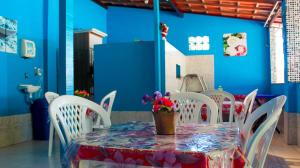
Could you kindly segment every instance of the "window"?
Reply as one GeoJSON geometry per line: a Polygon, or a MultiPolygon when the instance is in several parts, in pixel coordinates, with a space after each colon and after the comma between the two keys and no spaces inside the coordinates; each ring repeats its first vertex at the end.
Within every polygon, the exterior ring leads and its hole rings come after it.
{"type": "Polygon", "coordinates": [[[275,27],[271,27],[269,28],[270,38],[270,54],[271,72],[271,83],[277,84],[282,83],[284,83],[284,56],[283,43],[282,28],[275,27]]]}
{"type": "Polygon", "coordinates": [[[190,36],[188,39],[189,43],[189,49],[190,51],[203,50],[208,50],[210,49],[209,38],[208,36],[202,36],[204,37],[199,36],[195,36],[197,37],[190,36]]]}

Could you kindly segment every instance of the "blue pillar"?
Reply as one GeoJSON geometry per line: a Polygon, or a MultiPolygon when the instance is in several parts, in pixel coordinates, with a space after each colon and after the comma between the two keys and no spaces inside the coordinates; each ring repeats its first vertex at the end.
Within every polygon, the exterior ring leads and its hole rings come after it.
{"type": "Polygon", "coordinates": [[[72,95],[74,92],[74,78],[73,71],[74,73],[73,52],[73,20],[74,0],[60,0],[59,5],[60,5],[59,16],[59,47],[58,68],[58,92],[61,94],[68,94],[72,95]]]}
{"type": "Polygon", "coordinates": [[[155,55],[155,89],[159,91],[162,91],[162,85],[161,78],[162,80],[161,71],[162,73],[161,66],[161,41],[160,24],[160,3],[159,5],[160,0],[153,0],[154,16],[154,37],[155,55]]]}
{"type": "Polygon", "coordinates": [[[58,92],[57,87],[57,62],[59,43],[59,0],[44,0],[44,19],[43,17],[44,25],[44,54],[44,92],[49,91],[58,92]]]}

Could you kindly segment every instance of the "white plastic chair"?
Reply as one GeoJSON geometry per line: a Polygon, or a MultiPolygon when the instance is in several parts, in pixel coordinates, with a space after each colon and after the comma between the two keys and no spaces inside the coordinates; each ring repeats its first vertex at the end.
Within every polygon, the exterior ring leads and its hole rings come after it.
{"type": "Polygon", "coordinates": [[[269,147],[279,118],[284,104],[286,100],[286,96],[279,96],[262,105],[251,114],[247,120],[241,132],[244,133],[244,137],[245,141],[243,150],[250,164],[254,168],[263,168],[269,147]],[[262,115],[267,114],[267,118],[257,129],[251,137],[250,136],[253,125],[262,115]]]}
{"type": "Polygon", "coordinates": [[[223,102],[226,101],[230,100],[230,109],[229,122],[233,122],[233,116],[235,113],[235,99],[233,95],[229,93],[224,91],[214,90],[210,90],[202,93],[208,96],[216,102],[218,106],[219,111],[218,116],[218,122],[223,122],[223,115],[222,117],[223,109],[223,102]]]}
{"type": "Polygon", "coordinates": [[[247,119],[247,118],[252,112],[253,106],[258,90],[259,89],[255,89],[255,90],[248,94],[245,98],[243,102],[243,106],[244,106],[242,113],[244,114],[242,114],[243,118],[242,121],[245,123],[247,119]]]}
{"type": "MultiPolygon", "coordinates": [[[[111,115],[112,108],[114,101],[117,91],[113,91],[111,92],[104,97],[102,99],[100,103],[100,106],[103,107],[108,114],[109,118],[111,115]],[[105,103],[107,103],[108,101],[108,105],[105,109],[105,103]]],[[[96,121],[93,128],[101,128],[104,126],[101,123],[101,118],[97,116],[96,121]]]]}
{"type": "Polygon", "coordinates": [[[111,122],[109,116],[101,106],[87,99],[76,96],[65,95],[57,98],[50,104],[49,111],[51,119],[53,123],[54,127],[57,132],[62,144],[64,147],[71,142],[71,140],[76,138],[80,136],[81,134],[86,133],[92,131],[92,127],[91,127],[86,124],[89,119],[86,114],[87,108],[94,112],[101,117],[102,122],[104,127],[111,127],[111,122]]]}
{"type": "Polygon", "coordinates": [[[177,93],[171,94],[171,99],[174,103],[176,107],[179,111],[180,112],[177,121],[178,124],[185,123],[202,123],[203,121],[201,115],[203,105],[206,105],[206,113],[208,121],[211,124],[215,124],[217,123],[218,111],[218,107],[216,103],[211,99],[209,97],[199,93],[187,92],[183,92],[181,93],[177,93]]]}
{"type": "MultiPolygon", "coordinates": [[[[50,120],[50,124],[49,139],[48,154],[49,157],[51,157],[53,148],[54,131],[54,127],[52,122],[50,120]]],[[[59,94],[52,92],[46,92],[45,95],[45,97],[49,105],[50,105],[52,101],[58,97],[59,97],[59,94]]]]}
{"type": "Polygon", "coordinates": [[[208,88],[203,76],[201,76],[199,77],[202,87],[203,87],[203,91],[207,91],[208,89],[208,88]]]}

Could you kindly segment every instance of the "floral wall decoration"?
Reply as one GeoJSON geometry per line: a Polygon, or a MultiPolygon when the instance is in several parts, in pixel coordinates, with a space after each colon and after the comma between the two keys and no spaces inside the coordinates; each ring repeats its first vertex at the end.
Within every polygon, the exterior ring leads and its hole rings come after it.
{"type": "Polygon", "coordinates": [[[247,54],[247,37],[246,33],[234,33],[232,34],[224,34],[223,37],[224,55],[227,56],[246,56],[247,54]]]}
{"type": "Polygon", "coordinates": [[[0,52],[15,53],[17,53],[17,21],[6,18],[2,16],[0,16],[0,52]]]}

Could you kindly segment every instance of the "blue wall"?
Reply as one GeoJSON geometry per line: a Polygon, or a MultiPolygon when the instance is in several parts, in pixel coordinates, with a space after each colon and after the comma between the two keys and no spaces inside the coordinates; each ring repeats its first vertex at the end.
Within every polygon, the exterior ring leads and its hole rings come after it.
{"type": "MultiPolygon", "coordinates": [[[[161,12],[161,21],[166,23],[169,27],[168,41],[185,54],[187,55],[208,54],[213,54],[215,57],[215,86],[221,85],[226,90],[233,93],[247,93],[259,87],[259,93],[269,93],[270,82],[269,61],[269,48],[267,47],[268,41],[268,31],[263,27],[263,23],[254,21],[203,15],[191,14],[185,14],[183,18],[180,18],[168,12],[161,12]],[[246,32],[248,37],[248,55],[245,57],[224,57],[223,52],[223,46],[222,37],[224,33],[235,33],[238,32],[246,32]],[[192,52],[188,50],[188,37],[191,36],[199,36],[208,35],[210,39],[211,50],[207,51],[200,51],[192,52]]],[[[142,9],[115,7],[110,7],[107,14],[108,18],[107,29],[109,34],[108,39],[108,43],[127,42],[137,40],[142,40],[144,41],[153,40],[154,35],[153,22],[153,11],[142,9]]]]}
{"type": "Polygon", "coordinates": [[[91,0],[74,0],[74,29],[87,29],[96,28],[100,30],[101,31],[106,33],[107,27],[106,23],[107,21],[107,13],[106,9],[102,8],[102,7],[91,0]]]}
{"type": "Polygon", "coordinates": [[[144,106],[141,102],[142,96],[147,93],[152,94],[155,89],[154,58],[154,42],[132,42],[130,43],[122,43],[98,45],[95,48],[94,76],[95,96],[95,101],[99,102],[105,95],[113,90],[117,90],[117,94],[113,108],[113,110],[122,111],[149,111],[150,106],[144,106]]]}
{"type": "MultiPolygon", "coordinates": [[[[29,105],[25,103],[25,96],[18,88],[19,84],[39,84],[39,78],[34,76],[34,67],[41,67],[44,71],[45,91],[57,91],[57,74],[63,72],[59,72],[57,62],[59,43],[59,0],[37,0],[23,1],[11,0],[5,2],[5,8],[1,9],[0,16],[7,17],[18,21],[18,48],[20,48],[22,38],[32,40],[36,43],[37,53],[36,58],[32,59],[24,59],[19,56],[20,49],[18,50],[18,54],[9,54],[0,52],[0,67],[1,73],[0,77],[1,81],[0,86],[2,90],[0,93],[0,116],[28,113],[29,111],[29,105]],[[24,73],[29,73],[29,79],[24,79],[24,73]]],[[[106,33],[106,10],[90,0],[74,0],[74,27],[78,29],[83,29],[96,28],[106,33]]]]}
{"type": "Polygon", "coordinates": [[[34,77],[34,66],[43,68],[43,1],[39,0],[24,1],[14,0],[9,1],[5,1],[5,7],[1,8],[0,15],[8,18],[18,20],[18,47],[19,49],[21,45],[21,39],[26,39],[33,40],[36,44],[36,58],[32,59],[24,59],[20,57],[20,49],[18,50],[18,54],[9,54],[0,52],[0,58],[1,71],[3,78],[1,78],[1,90],[0,95],[1,101],[0,110],[0,116],[18,114],[22,113],[26,113],[30,110],[24,100],[24,94],[18,89],[18,85],[22,83],[28,84],[26,83],[38,84],[38,77],[34,77]],[[26,71],[29,75],[29,79],[24,79],[24,74],[26,71]],[[4,107],[2,104],[2,99],[5,99],[8,104],[6,106],[4,101],[4,107]]]}
{"type": "Polygon", "coordinates": [[[3,88],[0,93],[0,115],[8,114],[7,113],[7,82],[7,75],[6,71],[7,69],[6,56],[1,56],[5,54],[2,54],[0,51],[0,77],[1,81],[0,84],[0,88],[3,88]]]}

